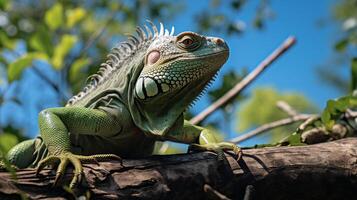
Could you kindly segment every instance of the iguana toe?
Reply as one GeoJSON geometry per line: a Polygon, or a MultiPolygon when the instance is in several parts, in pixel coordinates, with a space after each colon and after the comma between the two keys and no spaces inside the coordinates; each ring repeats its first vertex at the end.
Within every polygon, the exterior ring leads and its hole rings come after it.
{"type": "Polygon", "coordinates": [[[98,158],[99,160],[108,159],[117,159],[121,161],[121,159],[119,156],[112,154],[101,154],[89,156],[77,155],[68,152],[58,155],[50,156],[46,158],[39,163],[37,168],[36,171],[36,175],[38,175],[41,170],[45,167],[49,165],[52,165],[59,162],[58,166],[57,167],[56,175],[53,186],[54,185],[56,187],[63,176],[69,163],[71,163],[74,167],[74,174],[69,186],[72,190],[74,188],[81,182],[83,173],[83,169],[81,161],[87,162],[89,161],[93,161],[97,162],[98,158]]]}

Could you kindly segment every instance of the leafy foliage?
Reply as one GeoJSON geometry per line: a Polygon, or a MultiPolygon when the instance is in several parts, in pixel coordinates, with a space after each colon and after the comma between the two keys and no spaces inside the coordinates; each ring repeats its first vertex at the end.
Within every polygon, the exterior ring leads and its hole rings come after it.
{"type": "Polygon", "coordinates": [[[1,149],[3,152],[7,152],[14,146],[19,142],[17,137],[14,134],[10,133],[4,133],[0,135],[0,145],[1,149]]]}
{"type": "Polygon", "coordinates": [[[33,52],[26,54],[18,58],[13,62],[9,64],[8,69],[8,81],[11,82],[20,78],[20,76],[25,68],[30,66],[34,60],[39,59],[48,60],[48,56],[45,54],[41,52],[33,52]]]}
{"type": "Polygon", "coordinates": [[[336,100],[328,100],[326,106],[321,115],[321,120],[324,125],[328,130],[332,128],[336,121],[336,120],[340,119],[343,114],[345,114],[345,113],[347,109],[352,109],[357,108],[357,97],[355,96],[345,96],[347,97],[342,97],[336,100]]]}

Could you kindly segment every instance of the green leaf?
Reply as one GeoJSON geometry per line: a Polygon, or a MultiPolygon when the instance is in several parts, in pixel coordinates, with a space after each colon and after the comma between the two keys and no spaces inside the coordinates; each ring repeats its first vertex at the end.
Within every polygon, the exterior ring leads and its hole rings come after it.
{"type": "Polygon", "coordinates": [[[346,110],[349,106],[349,97],[343,97],[339,99],[335,102],[335,106],[336,114],[339,114],[346,111],[346,110]]]}
{"type": "Polygon", "coordinates": [[[52,55],[53,51],[51,40],[51,37],[49,31],[43,26],[39,26],[36,30],[36,31],[32,36],[29,41],[29,46],[33,49],[37,51],[39,51],[46,52],[48,56],[52,55]]]}
{"type": "Polygon", "coordinates": [[[11,39],[7,37],[7,33],[6,35],[5,33],[1,31],[0,34],[0,47],[2,47],[2,46],[9,49],[13,50],[14,49],[16,44],[16,40],[15,39],[11,39]]]}
{"type": "Polygon", "coordinates": [[[81,74],[81,70],[90,63],[90,59],[88,58],[80,58],[76,60],[72,65],[69,72],[69,79],[71,83],[75,82],[75,80],[77,80],[79,74],[81,74]]]}
{"type": "Polygon", "coordinates": [[[67,16],[66,25],[69,28],[71,28],[77,23],[85,17],[86,13],[86,11],[82,8],[78,7],[80,8],[71,9],[66,12],[66,18],[67,16]]]}
{"type": "Polygon", "coordinates": [[[331,119],[331,115],[327,109],[324,109],[324,110],[321,115],[321,120],[325,125],[331,123],[329,122],[331,119]]]}
{"type": "Polygon", "coordinates": [[[351,68],[351,92],[354,92],[352,91],[357,90],[357,57],[356,57],[352,59],[351,68]]]}
{"type": "Polygon", "coordinates": [[[32,63],[33,60],[38,59],[44,60],[48,60],[48,56],[45,54],[41,52],[33,52],[24,55],[20,57],[9,65],[8,68],[8,78],[9,82],[11,82],[18,79],[22,73],[25,68],[29,67],[32,63]]]}
{"type": "Polygon", "coordinates": [[[9,133],[4,133],[0,135],[0,146],[1,146],[0,148],[5,152],[7,152],[14,146],[19,142],[17,137],[13,134],[9,133]]]}
{"type": "Polygon", "coordinates": [[[77,37],[73,35],[69,35],[67,34],[62,36],[61,40],[57,46],[55,47],[53,56],[51,61],[54,68],[54,69],[58,70],[62,69],[63,65],[63,62],[65,57],[69,52],[77,41],[77,37]]]}
{"type": "Polygon", "coordinates": [[[328,100],[327,103],[327,107],[324,109],[328,109],[327,110],[330,114],[331,115],[336,114],[336,108],[335,110],[336,106],[336,101],[334,100],[328,100]]]}
{"type": "Polygon", "coordinates": [[[0,9],[2,10],[6,10],[7,6],[8,6],[9,2],[8,0],[0,0],[0,9]]]}
{"type": "Polygon", "coordinates": [[[348,106],[349,104],[349,108],[356,108],[357,106],[357,96],[351,96],[349,99],[348,106]]]}
{"type": "Polygon", "coordinates": [[[335,50],[339,52],[343,52],[345,51],[348,44],[348,39],[346,38],[344,38],[342,39],[335,44],[335,50]]]}
{"type": "Polygon", "coordinates": [[[58,3],[55,3],[45,14],[45,22],[48,27],[52,30],[55,30],[63,24],[63,8],[62,4],[58,3]]]}
{"type": "Polygon", "coordinates": [[[296,145],[300,145],[302,144],[301,139],[301,134],[299,134],[295,132],[294,133],[290,135],[287,139],[287,140],[289,144],[289,145],[293,146],[296,145]]]}

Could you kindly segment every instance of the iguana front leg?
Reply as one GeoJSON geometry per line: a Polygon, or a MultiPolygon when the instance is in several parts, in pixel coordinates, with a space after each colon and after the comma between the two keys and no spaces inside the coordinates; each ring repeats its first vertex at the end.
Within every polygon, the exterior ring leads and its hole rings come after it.
{"type": "Polygon", "coordinates": [[[45,166],[59,163],[58,165],[55,182],[55,185],[63,174],[68,164],[72,163],[74,167],[74,176],[70,184],[71,189],[78,183],[79,183],[83,172],[81,161],[88,160],[94,160],[98,158],[119,158],[118,156],[111,154],[104,154],[89,156],[76,155],[71,152],[71,145],[69,133],[74,134],[91,134],[104,136],[109,136],[115,134],[120,130],[121,126],[116,118],[101,110],[79,107],[65,107],[61,108],[52,108],[42,111],[39,115],[39,124],[41,135],[49,151],[50,156],[39,162],[36,170],[38,174],[45,166]]]}
{"type": "Polygon", "coordinates": [[[198,151],[212,151],[216,153],[217,153],[219,159],[223,159],[224,154],[224,150],[232,150],[237,157],[238,160],[241,156],[241,149],[233,143],[227,142],[218,142],[211,131],[209,129],[194,125],[185,120],[184,125],[183,134],[179,136],[178,137],[177,139],[185,143],[190,143],[189,150],[198,151]]]}

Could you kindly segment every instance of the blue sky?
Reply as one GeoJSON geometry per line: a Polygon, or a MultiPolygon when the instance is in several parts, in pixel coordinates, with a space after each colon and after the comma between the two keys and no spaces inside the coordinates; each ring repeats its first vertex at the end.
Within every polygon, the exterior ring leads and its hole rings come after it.
{"type": "MultiPolygon", "coordinates": [[[[222,70],[213,87],[217,87],[223,74],[231,69],[239,70],[246,67],[251,70],[286,38],[290,35],[294,35],[297,39],[297,44],[279,59],[251,85],[244,93],[248,94],[256,87],[271,86],[282,92],[297,92],[304,95],[320,108],[324,107],[326,100],[343,95],[333,88],[320,80],[316,71],[317,67],[327,61],[333,53],[333,43],[338,39],[336,35],[338,28],[333,22],[322,27],[317,25],[320,20],[330,19],[330,9],[335,1],[329,0],[298,0],[282,1],[272,0],[270,4],[276,18],[267,20],[265,29],[261,31],[254,29],[249,23],[243,35],[228,36],[223,34],[212,33],[209,35],[223,37],[230,47],[231,51],[229,60],[222,70]]],[[[11,91],[18,93],[22,99],[34,95],[34,96],[24,103],[24,112],[15,112],[21,109],[11,104],[4,105],[1,115],[2,123],[24,124],[27,135],[34,136],[38,133],[37,120],[38,110],[30,108],[35,106],[43,108],[57,106],[58,101],[56,95],[35,75],[30,71],[26,71],[21,83],[23,87],[18,91],[11,91]],[[33,94],[33,87],[40,88],[41,94],[33,94]],[[5,120],[4,114],[13,116],[5,120]],[[25,117],[18,113],[27,113],[25,117]],[[45,96],[47,100],[40,100],[45,96]]],[[[177,33],[188,30],[195,31],[196,27],[193,16],[201,9],[210,9],[208,1],[190,1],[186,1],[187,6],[183,13],[179,14],[172,20],[159,19],[168,27],[174,25],[177,33]]],[[[257,1],[249,1],[237,15],[227,8],[219,8],[233,19],[251,23],[256,11],[257,1]]],[[[208,104],[207,98],[203,97],[192,110],[197,113],[205,108],[208,104]]],[[[56,81],[56,74],[42,66],[48,76],[56,81]]],[[[348,79],[348,66],[342,73],[348,79]]],[[[229,130],[230,137],[235,136],[232,126],[229,130]]],[[[216,114],[209,119],[214,120],[220,115],[216,114]]],[[[252,139],[247,145],[255,143],[252,139]]]]}

